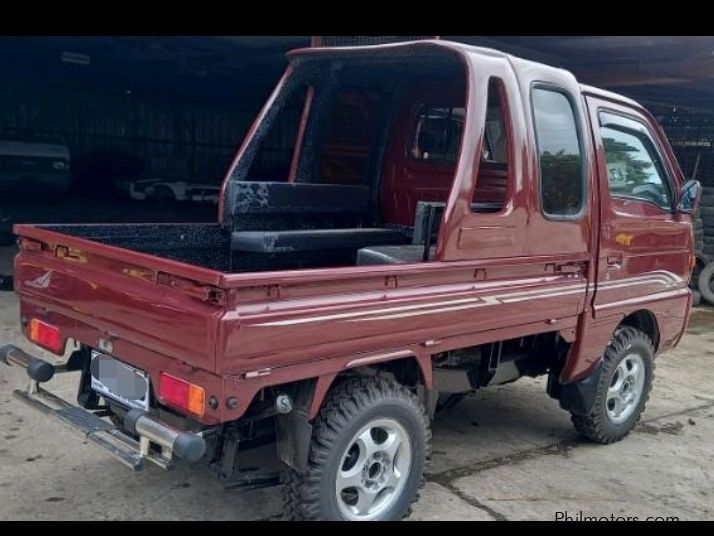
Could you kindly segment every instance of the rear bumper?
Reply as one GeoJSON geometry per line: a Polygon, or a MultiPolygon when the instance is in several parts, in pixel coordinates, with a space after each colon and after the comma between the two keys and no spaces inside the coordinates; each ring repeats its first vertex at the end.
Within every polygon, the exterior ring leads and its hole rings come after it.
{"type": "Polygon", "coordinates": [[[16,390],[12,393],[16,399],[84,436],[90,443],[101,448],[113,457],[135,471],[141,470],[147,460],[165,469],[170,469],[174,457],[191,462],[199,461],[206,449],[205,439],[198,434],[176,430],[138,410],[131,410],[125,416],[122,428],[100,418],[101,412],[92,412],[71,404],[42,388],[41,384],[50,380],[56,374],[70,371],[64,366],[56,366],[32,356],[12,345],[0,346],[0,362],[26,369],[29,379],[29,387],[25,390],[16,390]]]}

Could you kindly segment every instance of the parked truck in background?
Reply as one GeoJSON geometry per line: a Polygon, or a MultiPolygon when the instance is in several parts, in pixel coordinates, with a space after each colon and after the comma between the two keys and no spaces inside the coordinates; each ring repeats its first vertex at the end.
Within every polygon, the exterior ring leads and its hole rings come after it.
{"type": "Polygon", "coordinates": [[[640,418],[651,390],[655,356],[675,346],[684,334],[692,295],[687,286],[693,261],[691,215],[701,194],[697,181],[685,181],[661,129],[645,109],[630,99],[578,83],[571,73],[492,50],[443,41],[422,41],[378,46],[308,49],[289,53],[289,66],[247,135],[223,183],[216,224],[15,225],[20,251],[15,261],[15,289],[19,297],[22,328],[31,341],[63,358],[51,364],[10,345],[2,348],[0,359],[28,369],[29,388],[15,391],[17,399],[68,424],[135,470],[150,462],[166,468],[178,459],[204,463],[228,482],[250,485],[277,483],[277,473],[242,474],[240,461],[257,445],[270,445],[281,465],[286,513],[297,519],[392,520],[404,517],[415,499],[430,453],[431,421],[436,411],[471,390],[512,382],[523,376],[548,375],[547,391],[568,412],[581,436],[600,444],[626,437],[640,418]],[[286,109],[301,113],[292,160],[281,176],[255,177],[250,171],[265,139],[286,109]],[[57,397],[45,386],[55,374],[81,370],[76,406],[57,397]]]}

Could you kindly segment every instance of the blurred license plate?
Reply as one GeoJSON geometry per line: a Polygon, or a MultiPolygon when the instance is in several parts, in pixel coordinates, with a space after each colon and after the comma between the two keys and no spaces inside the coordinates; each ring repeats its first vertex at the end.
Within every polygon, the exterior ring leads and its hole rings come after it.
{"type": "Polygon", "coordinates": [[[148,374],[107,355],[92,350],[90,367],[91,377],[91,388],[98,393],[134,408],[141,409],[147,411],[149,407],[149,387],[150,379],[148,374]]]}

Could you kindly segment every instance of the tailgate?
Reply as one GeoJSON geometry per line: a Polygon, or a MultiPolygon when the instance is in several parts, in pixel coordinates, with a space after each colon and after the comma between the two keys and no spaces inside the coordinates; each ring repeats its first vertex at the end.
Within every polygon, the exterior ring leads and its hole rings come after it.
{"type": "Polygon", "coordinates": [[[215,371],[215,337],[217,321],[223,311],[223,291],[216,286],[220,276],[219,272],[26,225],[17,225],[14,230],[20,238],[20,251],[15,260],[15,289],[21,301],[23,315],[44,316],[49,321],[52,317],[66,328],[68,335],[92,347],[97,347],[99,338],[129,341],[136,345],[211,372],[215,371]]]}

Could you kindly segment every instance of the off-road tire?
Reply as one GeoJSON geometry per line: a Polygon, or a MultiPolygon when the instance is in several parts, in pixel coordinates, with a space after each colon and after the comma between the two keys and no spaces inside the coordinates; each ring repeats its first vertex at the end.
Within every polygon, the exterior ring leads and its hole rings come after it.
{"type": "Polygon", "coordinates": [[[423,483],[423,473],[431,451],[431,437],[430,422],[423,405],[414,393],[388,375],[348,379],[334,386],[328,394],[320,412],[314,423],[307,470],[303,475],[291,470],[287,471],[283,498],[284,516],[293,520],[344,520],[337,504],[334,481],[343,453],[354,433],[375,417],[395,419],[407,430],[413,453],[412,463],[406,485],[396,503],[381,515],[379,520],[399,520],[411,514],[411,504],[417,500],[419,489],[423,483]]]}
{"type": "Polygon", "coordinates": [[[636,328],[625,326],[618,329],[605,351],[602,363],[602,369],[595,400],[591,412],[587,415],[572,414],[571,419],[577,431],[586,438],[594,442],[602,444],[609,444],[620,440],[630,433],[640,419],[643,412],[650,393],[654,376],[654,349],[653,344],[649,336],[636,328]],[[614,424],[610,419],[607,412],[606,402],[607,392],[618,365],[624,358],[634,352],[641,357],[645,367],[645,377],[644,386],[637,406],[628,419],[619,424],[614,424]]]}
{"type": "Polygon", "coordinates": [[[714,277],[714,262],[711,262],[704,267],[699,273],[697,277],[697,289],[700,292],[702,301],[714,306],[714,289],[712,288],[712,284],[714,277]]]}

